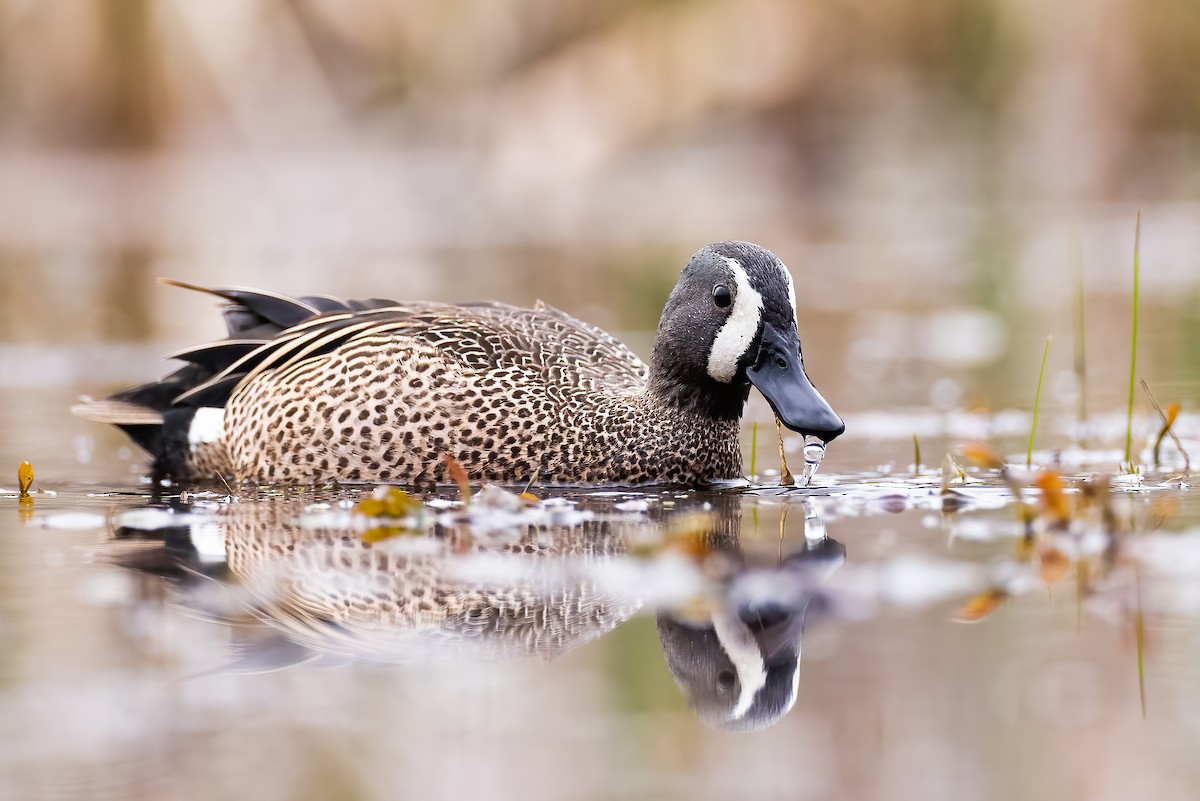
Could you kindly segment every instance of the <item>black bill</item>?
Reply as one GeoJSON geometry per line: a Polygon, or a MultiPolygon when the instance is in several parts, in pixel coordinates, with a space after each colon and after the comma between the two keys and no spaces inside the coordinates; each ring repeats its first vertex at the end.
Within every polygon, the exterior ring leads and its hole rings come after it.
{"type": "Polygon", "coordinates": [[[846,426],[808,378],[803,367],[798,336],[794,329],[783,335],[769,324],[764,326],[757,361],[746,371],[750,382],[764,395],[784,426],[803,435],[813,435],[828,443],[844,432],[846,426]]]}

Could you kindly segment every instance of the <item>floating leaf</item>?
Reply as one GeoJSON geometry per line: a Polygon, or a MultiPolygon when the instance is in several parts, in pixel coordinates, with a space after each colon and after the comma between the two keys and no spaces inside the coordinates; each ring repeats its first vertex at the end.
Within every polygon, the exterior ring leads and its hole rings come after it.
{"type": "Polygon", "coordinates": [[[21,462],[17,470],[19,490],[19,497],[24,498],[29,497],[29,490],[34,480],[34,471],[30,462],[27,460],[21,462]]]}
{"type": "Polygon", "coordinates": [[[370,543],[376,543],[400,536],[411,535],[415,530],[392,526],[375,526],[362,533],[362,541],[370,543]]]}
{"type": "Polygon", "coordinates": [[[1039,576],[1045,584],[1052,585],[1061,580],[1066,574],[1070,565],[1070,560],[1063,552],[1052,546],[1043,549],[1039,555],[1039,576]]]}
{"type": "Polygon", "coordinates": [[[1065,492],[1065,483],[1060,474],[1052,470],[1043,470],[1037,477],[1035,481],[1036,486],[1041,490],[1040,502],[1043,512],[1050,520],[1052,525],[1063,529],[1070,523],[1071,511],[1065,492]]]}
{"type": "Polygon", "coordinates": [[[969,462],[978,466],[990,469],[1004,469],[1005,463],[987,443],[965,443],[961,449],[963,457],[969,462]]]}
{"type": "Polygon", "coordinates": [[[354,508],[355,513],[371,518],[399,519],[419,516],[425,512],[424,507],[420,500],[397,488],[384,486],[377,488],[371,496],[362,499],[354,508]]]}
{"type": "Polygon", "coordinates": [[[956,614],[953,619],[958,622],[970,623],[977,622],[991,615],[1007,597],[1007,593],[1003,589],[995,588],[980,594],[968,600],[956,614]]]}

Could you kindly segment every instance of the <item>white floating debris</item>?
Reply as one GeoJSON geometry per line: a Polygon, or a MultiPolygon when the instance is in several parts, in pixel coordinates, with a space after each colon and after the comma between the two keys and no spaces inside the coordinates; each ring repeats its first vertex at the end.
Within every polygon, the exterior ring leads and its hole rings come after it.
{"type": "Polygon", "coordinates": [[[1143,486],[1144,481],[1143,476],[1139,473],[1123,473],[1112,477],[1111,482],[1112,486],[1120,488],[1139,488],[1143,486]]]}
{"type": "Polygon", "coordinates": [[[633,499],[613,505],[615,510],[626,512],[644,512],[649,510],[649,502],[644,499],[633,499]]]}
{"type": "Polygon", "coordinates": [[[170,509],[156,508],[148,508],[128,511],[117,516],[114,522],[119,527],[129,528],[146,531],[190,525],[194,522],[204,521],[207,517],[184,512],[176,512],[170,509]]]}
{"type": "Polygon", "coordinates": [[[46,529],[71,530],[87,530],[105,527],[106,519],[103,515],[93,513],[77,512],[68,512],[36,518],[35,523],[46,529]]]}

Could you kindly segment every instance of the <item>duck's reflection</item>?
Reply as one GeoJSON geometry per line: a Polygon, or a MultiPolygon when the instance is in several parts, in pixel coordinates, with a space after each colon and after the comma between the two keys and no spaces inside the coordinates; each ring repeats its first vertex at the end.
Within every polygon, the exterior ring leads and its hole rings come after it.
{"type": "Polygon", "coordinates": [[[140,529],[133,524],[118,529],[114,543],[124,565],[173,579],[182,603],[214,618],[261,624],[237,627],[234,670],[263,670],[313,661],[336,662],[358,659],[392,662],[438,659],[486,659],[558,655],[609,632],[652,599],[665,658],[689,705],[708,726],[751,730],[772,724],[795,704],[804,620],[821,602],[821,587],[828,572],[844,560],[844,546],[833,540],[804,541],[796,552],[758,564],[743,553],[739,534],[742,498],[729,494],[686,494],[632,501],[623,496],[580,496],[567,505],[512,506],[484,516],[444,510],[428,531],[373,542],[346,524],[353,518],[335,505],[318,509],[278,500],[224,504],[217,514],[186,514],[177,526],[140,529]]]}

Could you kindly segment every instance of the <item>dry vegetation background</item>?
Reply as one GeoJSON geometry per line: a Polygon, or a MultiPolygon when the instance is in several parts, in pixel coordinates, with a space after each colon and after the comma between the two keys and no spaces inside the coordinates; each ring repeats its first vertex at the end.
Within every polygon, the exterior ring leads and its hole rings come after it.
{"type": "Polygon", "coordinates": [[[97,343],[184,343],[218,331],[209,301],[153,285],[154,275],[287,291],[531,302],[536,296],[619,332],[650,332],[680,265],[700,244],[723,238],[756,239],[781,254],[799,277],[812,372],[844,407],[927,402],[936,377],[954,376],[935,403],[1027,405],[1045,333],[1059,334],[1050,373],[1070,368],[1068,232],[1078,231],[1087,270],[1095,395],[1118,403],[1128,348],[1125,331],[1134,212],[1143,208],[1148,377],[1169,396],[1180,395],[1200,373],[1185,346],[1200,329],[1200,63],[1200,7],[1192,0],[823,0],[760,0],[335,2],[331,0],[100,0],[83,4],[0,0],[0,369],[7,383],[114,383],[148,374],[141,350],[97,348],[97,343]]]}

